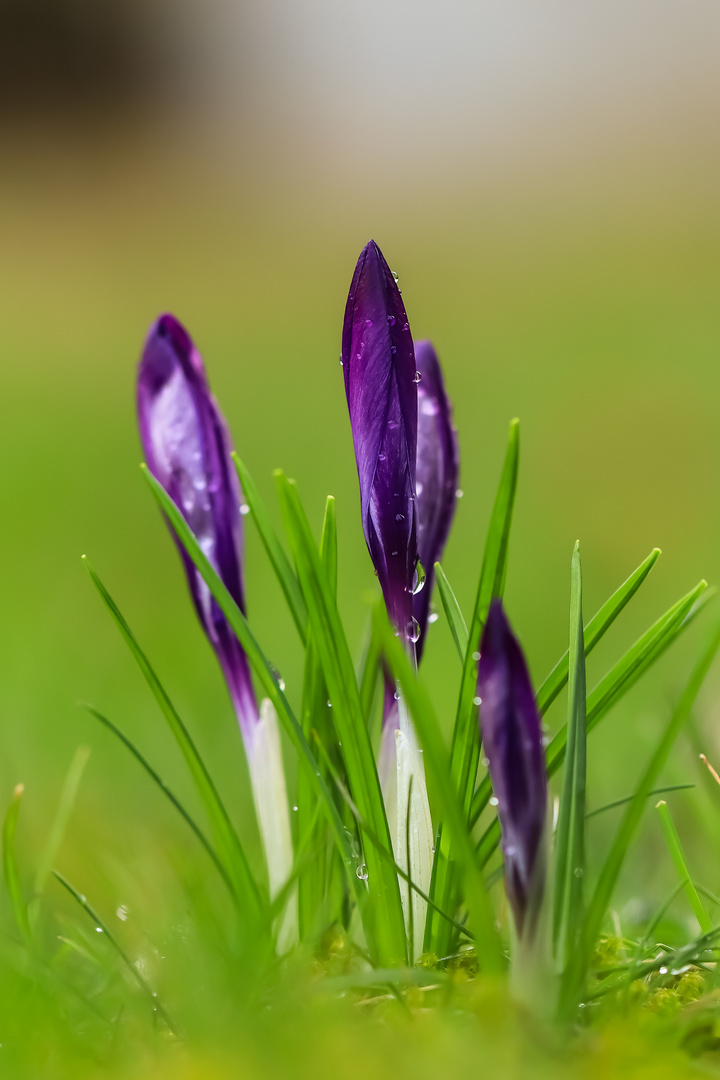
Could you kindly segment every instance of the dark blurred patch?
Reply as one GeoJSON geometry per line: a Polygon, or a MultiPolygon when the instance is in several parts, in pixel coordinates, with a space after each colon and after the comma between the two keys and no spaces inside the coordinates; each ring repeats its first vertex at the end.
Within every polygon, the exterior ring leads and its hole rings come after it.
{"type": "Polygon", "coordinates": [[[0,0],[0,111],[4,117],[40,112],[74,111],[93,112],[110,104],[123,107],[141,102],[156,91],[169,59],[158,47],[157,37],[152,32],[153,0],[0,0]]]}

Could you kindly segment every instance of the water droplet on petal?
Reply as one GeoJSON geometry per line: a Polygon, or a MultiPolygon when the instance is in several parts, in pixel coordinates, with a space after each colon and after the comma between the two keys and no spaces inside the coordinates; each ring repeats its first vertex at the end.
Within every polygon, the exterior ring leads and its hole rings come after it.
{"type": "Polygon", "coordinates": [[[394,519],[398,522],[402,521],[405,519],[403,514],[396,514],[394,519]]]}
{"type": "Polygon", "coordinates": [[[392,345],[390,350],[392,354],[394,354],[398,351],[397,350],[396,346],[392,345]]]}
{"type": "Polygon", "coordinates": [[[422,563],[419,559],[416,564],[414,585],[412,591],[413,595],[416,595],[421,592],[425,585],[426,581],[426,572],[422,563]]]}
{"type": "Polygon", "coordinates": [[[388,325],[392,327],[393,326],[395,325],[396,320],[394,315],[388,315],[387,318],[388,325]]]}
{"type": "Polygon", "coordinates": [[[421,629],[417,620],[412,616],[408,624],[408,638],[412,643],[416,643],[419,639],[421,635],[421,629]]]}
{"type": "Polygon", "coordinates": [[[416,384],[420,383],[422,376],[421,372],[420,372],[416,370],[413,382],[416,384]]]}
{"type": "Polygon", "coordinates": [[[371,319],[366,319],[366,324],[365,322],[366,327],[372,327],[373,325],[373,320],[371,319]]]}
{"type": "Polygon", "coordinates": [[[399,275],[395,271],[391,271],[392,276],[396,284],[399,279],[399,275]]]}

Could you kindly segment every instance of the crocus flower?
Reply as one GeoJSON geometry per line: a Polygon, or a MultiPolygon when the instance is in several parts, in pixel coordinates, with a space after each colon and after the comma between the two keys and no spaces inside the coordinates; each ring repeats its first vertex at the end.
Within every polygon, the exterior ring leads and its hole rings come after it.
{"type": "Polygon", "coordinates": [[[415,592],[413,600],[414,614],[420,633],[416,648],[419,663],[424,645],[434,574],[434,564],[441,558],[455,512],[459,465],[457,436],[452,420],[452,409],[446,394],[439,362],[431,341],[415,342],[415,360],[420,380],[418,384],[418,415],[416,473],[417,534],[419,559],[426,576],[424,586],[415,592]]]}
{"type": "MultiPolygon", "coordinates": [[[[140,435],[148,467],[176,504],[235,601],[244,612],[242,501],[240,485],[231,457],[232,446],[228,428],[209,387],[202,359],[185,328],[172,315],[164,314],[153,324],[147,338],[138,371],[137,402],[140,435]]],[[[276,716],[269,700],[258,707],[246,655],[197,569],[175,536],[183,562],[192,599],[202,626],[221,665],[238,719],[246,753],[259,825],[266,853],[272,895],[276,894],[291,875],[293,856],[289,817],[276,716]]],[[[294,917],[290,907],[280,933],[286,945],[294,934],[294,917]]]]}
{"type": "Polygon", "coordinates": [[[390,618],[404,637],[413,642],[418,638],[413,615],[412,591],[417,559],[417,516],[415,502],[415,479],[418,400],[414,348],[405,309],[397,284],[376,242],[370,241],[359,256],[348,296],[342,338],[342,357],[345,385],[360,486],[362,524],[370,556],[379,579],[390,618]]]}
{"type": "MultiPolygon", "coordinates": [[[[374,240],[369,242],[359,255],[346,306],[342,343],[344,377],[360,487],[362,524],[368,549],[378,576],[389,616],[413,656],[421,629],[414,616],[413,591],[418,553],[415,481],[418,420],[418,377],[413,342],[402,298],[393,275],[374,240]]],[[[386,704],[379,772],[396,862],[424,892],[430,888],[433,837],[422,756],[404,701],[389,678],[386,685],[386,704]]],[[[401,894],[408,931],[413,928],[410,952],[414,959],[421,950],[427,903],[410,892],[401,878],[401,894]]]]}
{"type": "Polygon", "coordinates": [[[497,599],[492,602],[481,640],[477,687],[483,743],[501,827],[506,889],[513,915],[517,938],[521,941],[533,937],[544,892],[546,871],[544,846],[548,795],[546,770],[540,718],[524,656],[505,615],[501,602],[497,599]]]}

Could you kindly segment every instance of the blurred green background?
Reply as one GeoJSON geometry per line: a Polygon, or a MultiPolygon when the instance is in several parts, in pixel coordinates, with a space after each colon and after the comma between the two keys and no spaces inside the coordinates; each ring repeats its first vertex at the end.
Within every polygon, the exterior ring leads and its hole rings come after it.
{"type": "MultiPolygon", "coordinates": [[[[147,326],[164,309],[176,313],[194,334],[239,450],[271,504],[276,466],[294,476],[318,525],[326,493],[336,495],[340,535],[340,602],[352,645],[360,655],[373,576],[361,533],[353,453],[338,357],[345,299],[356,256],[372,235],[398,273],[414,336],[433,338],[443,362],[460,438],[463,492],[444,565],[466,612],[471,606],[509,419],[521,418],[522,460],[507,593],[508,609],[539,682],[566,647],[570,554],[580,537],[588,616],[656,544],[664,553],[649,581],[590,662],[590,685],[639,632],[702,577],[719,582],[720,267],[718,7],[705,2],[371,3],[351,8],[321,0],[166,5],[143,5],[61,5],[0,3],[3,56],[0,183],[2,618],[0,625],[0,794],[6,802],[18,780],[27,786],[20,833],[29,866],[44,838],[71,756],[80,743],[93,749],[59,864],[108,911],[135,890],[141,903],[161,898],[187,836],[133,762],[77,705],[89,700],[130,734],[192,805],[192,793],[162,719],[80,564],[86,552],[119,603],[188,722],[251,848],[255,841],[241,744],[218,669],[193,614],[175,551],[141,477],[134,414],[134,368],[147,326]]],[[[707,615],[592,736],[589,804],[593,808],[630,792],[710,622],[707,615]]],[[[301,651],[251,522],[247,519],[247,590],[251,624],[298,702],[301,651]]],[[[720,791],[709,788],[686,739],[665,772],[668,783],[695,782],[699,788],[672,800],[681,831],[709,886],[720,889],[720,791]]],[[[673,877],[651,820],[617,900],[656,900],[673,877]]],[[[436,704],[449,726],[459,668],[443,618],[432,627],[424,668],[436,704]]],[[[720,764],[718,670],[709,681],[696,719],[708,757],[720,764]]],[[[598,853],[612,819],[594,826],[598,853]]],[[[563,699],[548,717],[553,728],[563,719],[563,699]]]]}

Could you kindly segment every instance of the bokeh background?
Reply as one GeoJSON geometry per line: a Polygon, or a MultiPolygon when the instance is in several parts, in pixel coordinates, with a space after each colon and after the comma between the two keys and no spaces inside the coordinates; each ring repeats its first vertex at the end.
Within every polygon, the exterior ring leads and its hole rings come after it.
{"type": "MultiPolygon", "coordinates": [[[[135,366],[147,326],[162,309],[175,311],[196,337],[236,442],[266,498],[273,504],[272,468],[288,470],[319,523],[326,492],[338,499],[341,609],[358,656],[374,580],[360,530],[353,455],[338,356],[345,298],[356,256],[373,236],[399,276],[414,335],[433,338],[443,361],[460,437],[463,493],[444,565],[464,607],[470,609],[509,419],[521,417],[522,463],[507,594],[508,607],[539,682],[566,646],[570,554],[581,538],[588,616],[656,544],[664,553],[649,581],[590,662],[590,685],[639,632],[700,578],[720,581],[720,374],[720,75],[717,62],[720,9],[714,0],[369,0],[361,4],[318,0],[0,0],[0,402],[1,580],[0,661],[0,794],[6,802],[18,780],[27,785],[20,833],[29,863],[44,840],[69,762],[80,743],[93,751],[59,863],[111,910],[130,880],[147,899],[188,838],[134,763],[77,705],[90,700],[128,732],[192,805],[193,795],[161,717],[80,564],[86,552],[129,618],[201,746],[250,846],[254,837],[242,750],[221,677],[192,612],[176,554],[141,477],[133,404],[135,366]]],[[[700,644],[708,622],[697,626],[592,737],[590,806],[629,794],[700,644]]],[[[709,884],[720,885],[720,791],[707,786],[687,739],[666,771],[666,781],[699,784],[672,802],[682,831],[709,884]]],[[[251,624],[298,700],[301,656],[283,602],[248,518],[247,585],[251,624]]],[[[673,877],[652,818],[617,899],[658,896],[673,877]]],[[[438,708],[449,725],[459,669],[443,618],[434,625],[424,667],[438,708]]],[[[707,756],[720,763],[720,672],[714,673],[695,718],[707,756]]],[[[553,728],[564,719],[562,699],[548,718],[553,728]]],[[[612,820],[596,825],[598,851],[612,820]]]]}

